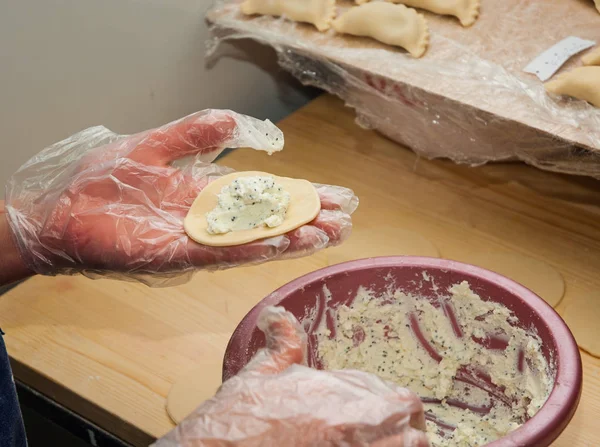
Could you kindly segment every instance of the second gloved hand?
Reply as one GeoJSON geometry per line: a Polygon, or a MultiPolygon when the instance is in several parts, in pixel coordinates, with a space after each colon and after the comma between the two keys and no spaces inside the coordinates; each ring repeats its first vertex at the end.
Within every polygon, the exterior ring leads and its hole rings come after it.
{"type": "Polygon", "coordinates": [[[306,335],[293,315],[281,308],[270,307],[264,310],[259,319],[259,327],[265,334],[268,346],[259,352],[240,374],[225,382],[214,397],[201,405],[171,432],[152,447],[235,446],[239,447],[322,446],[422,447],[430,446],[424,433],[425,421],[422,402],[414,393],[368,373],[353,370],[335,371],[320,371],[303,366],[306,353],[306,335]]]}
{"type": "Polygon", "coordinates": [[[270,122],[264,122],[230,111],[206,110],[159,128],[124,137],[116,135],[102,127],[88,129],[46,149],[23,165],[12,177],[7,185],[6,208],[9,223],[23,261],[32,272],[49,275],[82,273],[88,276],[138,280],[153,286],[170,285],[188,280],[194,271],[201,269],[212,270],[312,254],[316,251],[342,242],[349,234],[351,227],[350,215],[359,203],[351,190],[340,187],[317,185],[323,209],[314,221],[285,235],[234,247],[207,247],[192,241],[183,230],[183,220],[194,199],[210,180],[232,171],[211,163],[225,147],[248,147],[265,150],[281,149],[283,141],[282,132],[270,122]],[[194,155],[195,161],[180,169],[173,166],[171,162],[194,155]]]}

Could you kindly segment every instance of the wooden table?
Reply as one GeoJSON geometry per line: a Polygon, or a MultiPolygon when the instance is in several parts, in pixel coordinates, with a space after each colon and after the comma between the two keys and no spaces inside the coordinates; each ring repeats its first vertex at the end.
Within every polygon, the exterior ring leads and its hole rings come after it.
{"type": "MultiPolygon", "coordinates": [[[[329,251],[308,258],[210,274],[200,272],[190,283],[173,288],[151,289],[138,284],[106,280],[93,281],[82,277],[34,278],[10,291],[0,301],[0,326],[4,330],[17,379],[134,445],[145,445],[174,427],[165,412],[165,398],[176,379],[195,367],[220,368],[225,346],[236,325],[249,309],[271,291],[298,276],[328,264],[329,251]]],[[[517,163],[472,168],[443,161],[430,162],[417,158],[412,152],[376,134],[355,126],[353,112],[331,96],[323,96],[279,124],[286,135],[286,150],[271,157],[258,152],[239,149],[221,161],[236,169],[259,170],[354,188],[362,202],[355,216],[355,234],[376,231],[379,226],[397,225],[424,235],[437,246],[444,258],[461,258],[465,244],[474,249],[514,251],[541,259],[560,270],[566,281],[566,294],[562,304],[600,286],[600,182],[588,179],[550,174],[517,163]]],[[[600,361],[584,353],[584,394],[575,417],[555,447],[600,446],[600,361]]]]}

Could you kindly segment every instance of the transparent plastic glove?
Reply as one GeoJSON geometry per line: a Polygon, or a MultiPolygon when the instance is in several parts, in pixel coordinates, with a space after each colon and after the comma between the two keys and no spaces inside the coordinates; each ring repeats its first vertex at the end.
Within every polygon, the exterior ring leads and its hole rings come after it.
{"type": "Polygon", "coordinates": [[[235,247],[215,248],[200,245],[187,237],[182,222],[190,206],[202,188],[212,179],[232,171],[211,163],[225,147],[249,147],[271,152],[283,149],[283,133],[269,121],[261,121],[229,111],[206,110],[156,129],[125,137],[116,135],[103,127],[90,128],[47,148],[26,163],[12,176],[7,185],[6,206],[8,220],[22,257],[31,270],[46,275],[82,273],[90,277],[106,276],[141,281],[149,285],[161,286],[184,282],[198,269],[221,269],[240,265],[309,254],[344,240],[352,229],[350,215],[359,203],[351,190],[339,187],[316,185],[322,200],[322,211],[314,221],[286,235],[235,247]],[[195,155],[194,160],[180,169],[173,166],[172,161],[195,155]]]}
{"type": "Polygon", "coordinates": [[[224,383],[213,398],[203,403],[171,432],[155,443],[154,447],[232,446],[244,447],[275,446],[323,446],[424,447],[429,446],[425,432],[425,421],[422,403],[414,393],[370,374],[353,370],[335,371],[320,371],[303,366],[306,352],[306,335],[293,315],[281,308],[265,308],[260,317],[258,326],[266,335],[267,347],[258,353],[240,374],[224,383]]]}

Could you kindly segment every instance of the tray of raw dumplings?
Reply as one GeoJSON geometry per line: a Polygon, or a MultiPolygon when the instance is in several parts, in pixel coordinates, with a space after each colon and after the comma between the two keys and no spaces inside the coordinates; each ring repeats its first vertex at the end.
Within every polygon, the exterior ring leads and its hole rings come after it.
{"type": "Polygon", "coordinates": [[[363,0],[219,0],[207,15],[212,31],[211,52],[224,40],[250,38],[271,46],[277,51],[280,64],[307,85],[314,85],[339,96],[356,111],[359,124],[379,131],[427,158],[447,158],[472,165],[501,160],[521,160],[544,169],[600,178],[600,0],[363,0]],[[590,48],[572,55],[546,83],[523,69],[562,40],[571,37],[591,42],[590,48]]]}

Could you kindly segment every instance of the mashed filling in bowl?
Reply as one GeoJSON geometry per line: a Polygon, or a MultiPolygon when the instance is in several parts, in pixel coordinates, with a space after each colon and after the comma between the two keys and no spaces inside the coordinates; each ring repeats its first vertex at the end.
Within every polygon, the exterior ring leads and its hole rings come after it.
{"type": "Polygon", "coordinates": [[[491,442],[518,428],[538,411],[549,396],[553,383],[550,367],[542,352],[540,338],[534,331],[521,328],[517,319],[508,308],[498,303],[483,300],[472,290],[466,281],[451,287],[447,293],[433,298],[413,296],[394,289],[380,295],[361,287],[352,302],[327,311],[327,318],[322,319],[315,331],[318,347],[319,360],[325,369],[356,369],[372,373],[410,389],[419,395],[425,404],[428,436],[432,446],[476,447],[491,442]]]}

